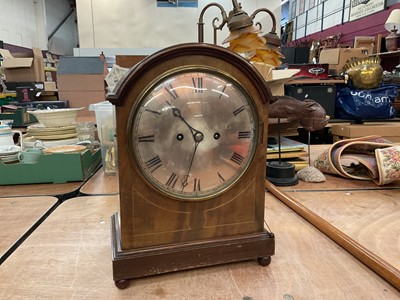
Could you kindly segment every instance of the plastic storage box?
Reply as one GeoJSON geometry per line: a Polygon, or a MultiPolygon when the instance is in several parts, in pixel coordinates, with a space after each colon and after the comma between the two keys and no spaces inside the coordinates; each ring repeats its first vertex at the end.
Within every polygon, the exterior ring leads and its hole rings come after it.
{"type": "Polygon", "coordinates": [[[15,163],[5,164],[0,161],[0,185],[28,184],[37,183],[62,183],[74,181],[85,181],[97,171],[100,165],[101,159],[100,151],[98,150],[92,153],[91,151],[87,150],[82,153],[58,153],[41,155],[37,163],[27,164],[29,163],[15,163]]]}
{"type": "Polygon", "coordinates": [[[94,111],[95,113],[98,135],[100,140],[102,157],[103,167],[105,174],[116,174],[117,168],[117,160],[116,127],[115,106],[108,101],[104,101],[98,103],[90,104],[89,109],[90,111],[94,111]]]}

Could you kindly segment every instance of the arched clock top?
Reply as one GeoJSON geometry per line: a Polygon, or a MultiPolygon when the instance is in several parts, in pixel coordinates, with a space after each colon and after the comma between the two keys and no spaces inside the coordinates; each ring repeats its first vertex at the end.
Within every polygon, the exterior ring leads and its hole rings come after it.
{"type": "Polygon", "coordinates": [[[207,64],[207,58],[216,58],[222,62],[220,66],[214,66],[221,69],[229,65],[239,69],[244,77],[251,81],[253,85],[259,92],[262,103],[266,104],[270,102],[272,95],[263,77],[246,59],[226,48],[212,44],[200,43],[187,43],[173,46],[164,49],[147,57],[128,71],[127,75],[119,82],[114,91],[107,95],[107,99],[113,104],[117,106],[122,106],[128,92],[136,81],[143,76],[150,70],[157,67],[161,63],[166,62],[172,59],[182,59],[182,66],[188,65],[195,65],[200,67],[207,64]]]}
{"type": "Polygon", "coordinates": [[[261,265],[268,265],[270,256],[274,254],[274,236],[264,228],[265,193],[265,159],[268,124],[269,104],[273,98],[264,78],[247,60],[228,49],[215,45],[199,43],[186,43],[166,48],[149,56],[130,70],[108,98],[116,107],[117,139],[120,211],[112,219],[113,264],[114,280],[124,287],[124,280],[171,271],[234,261],[258,259],[261,265]]]}

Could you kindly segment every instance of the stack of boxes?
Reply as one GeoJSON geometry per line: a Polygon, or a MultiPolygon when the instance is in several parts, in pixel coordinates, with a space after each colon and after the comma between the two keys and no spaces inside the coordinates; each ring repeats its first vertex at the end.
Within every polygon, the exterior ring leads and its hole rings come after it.
{"type": "MultiPolygon", "coordinates": [[[[49,93],[53,96],[52,100],[57,99],[55,82],[50,83],[46,82],[44,70],[44,62],[42,52],[39,48],[33,48],[25,53],[12,53],[6,49],[0,49],[0,54],[2,57],[2,65],[6,82],[5,83],[6,87],[3,87],[3,92],[8,91],[14,96],[6,103],[2,105],[11,104],[19,106],[15,109],[8,107],[3,107],[3,111],[0,115],[0,119],[6,118],[14,120],[13,126],[23,126],[37,121],[26,113],[29,104],[36,102],[41,94],[49,93]]],[[[64,107],[67,106],[67,103],[63,103],[64,107]]]]}
{"type": "Polygon", "coordinates": [[[2,66],[4,69],[4,74],[6,77],[7,82],[45,82],[44,66],[43,57],[41,50],[37,48],[32,48],[32,54],[22,53],[17,53],[11,54],[9,50],[5,49],[0,49],[0,54],[3,58],[2,66]]]}
{"type": "Polygon", "coordinates": [[[367,123],[365,124],[333,124],[331,129],[331,133],[333,137],[333,141],[335,142],[339,140],[355,138],[372,135],[376,135],[381,136],[386,139],[394,143],[400,143],[400,124],[392,123],[367,123]]]}
{"type": "Polygon", "coordinates": [[[101,102],[106,100],[106,94],[105,77],[108,72],[106,62],[104,56],[94,57],[78,57],[67,56],[63,57],[60,57],[57,73],[57,82],[59,99],[65,99],[69,100],[70,107],[77,108],[82,107],[86,108],[79,112],[79,116],[94,116],[94,112],[88,110],[90,104],[101,102]]]}
{"type": "Polygon", "coordinates": [[[328,48],[322,50],[319,57],[319,64],[329,64],[329,75],[339,75],[341,71],[347,62],[355,59],[367,57],[370,54],[367,48],[328,48]]]}

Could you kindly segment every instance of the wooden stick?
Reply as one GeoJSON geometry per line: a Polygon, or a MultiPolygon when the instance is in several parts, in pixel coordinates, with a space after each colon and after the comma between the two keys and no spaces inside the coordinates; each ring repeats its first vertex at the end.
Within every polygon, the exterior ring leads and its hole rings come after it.
{"type": "Polygon", "coordinates": [[[396,268],[388,263],[342,232],[325,220],[300,203],[296,200],[280,190],[274,185],[267,180],[265,182],[265,188],[281,201],[314,226],[364,264],[400,291],[400,271],[396,268]]]}

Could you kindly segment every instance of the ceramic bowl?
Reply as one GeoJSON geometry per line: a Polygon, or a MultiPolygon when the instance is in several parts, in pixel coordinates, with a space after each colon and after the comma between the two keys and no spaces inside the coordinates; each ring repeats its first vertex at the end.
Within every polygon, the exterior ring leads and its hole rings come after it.
{"type": "Polygon", "coordinates": [[[53,127],[66,126],[71,125],[76,123],[76,118],[79,111],[83,109],[83,107],[79,108],[54,109],[36,110],[27,112],[35,116],[38,121],[42,124],[47,127],[53,127]]]}

